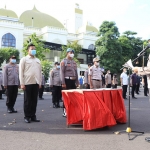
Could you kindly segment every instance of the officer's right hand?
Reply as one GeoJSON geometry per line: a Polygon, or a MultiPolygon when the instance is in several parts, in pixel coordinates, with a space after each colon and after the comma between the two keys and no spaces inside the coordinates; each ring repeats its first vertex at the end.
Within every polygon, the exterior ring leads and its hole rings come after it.
{"type": "Polygon", "coordinates": [[[51,89],[53,86],[54,85],[50,85],[51,89]]]}
{"type": "Polygon", "coordinates": [[[66,84],[62,84],[62,88],[66,88],[66,84]]]}
{"type": "Polygon", "coordinates": [[[4,86],[5,89],[7,89],[7,86],[4,86]]]}
{"type": "Polygon", "coordinates": [[[21,89],[25,90],[25,85],[21,85],[21,89]]]}

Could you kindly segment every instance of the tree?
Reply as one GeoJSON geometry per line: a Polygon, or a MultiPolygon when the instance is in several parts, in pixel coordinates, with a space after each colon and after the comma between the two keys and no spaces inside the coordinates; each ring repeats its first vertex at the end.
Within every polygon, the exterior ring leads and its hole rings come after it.
{"type": "Polygon", "coordinates": [[[122,61],[122,57],[121,53],[122,49],[120,44],[118,40],[118,38],[120,34],[116,25],[114,22],[104,21],[100,27],[99,30],[98,34],[99,38],[96,42],[96,51],[97,55],[99,55],[101,59],[101,65],[104,66],[105,70],[111,69],[110,70],[115,73],[119,72],[119,71],[121,67],[122,61]]]}
{"type": "Polygon", "coordinates": [[[43,75],[44,73],[45,80],[48,80],[50,70],[52,69],[52,62],[51,62],[47,60],[43,60],[42,62],[41,60],[43,75]]]}
{"type": "Polygon", "coordinates": [[[61,60],[65,58],[66,58],[67,52],[66,53],[67,48],[71,48],[74,49],[75,53],[74,54],[74,58],[73,58],[75,62],[79,63],[78,58],[77,60],[78,55],[82,50],[81,44],[80,46],[78,43],[78,41],[74,41],[72,42],[68,42],[66,46],[63,45],[62,47],[61,60]]]}
{"type": "Polygon", "coordinates": [[[27,55],[27,48],[30,42],[31,42],[35,45],[36,49],[36,57],[40,59],[40,60],[44,60],[45,58],[45,54],[43,53],[50,52],[50,49],[45,48],[44,40],[43,42],[42,40],[42,36],[39,36],[39,37],[35,34],[37,33],[33,33],[32,35],[28,37],[28,39],[24,42],[23,47],[23,54],[26,55],[27,55]]]}
{"type": "Polygon", "coordinates": [[[121,55],[122,53],[122,64],[123,64],[129,60],[130,59],[131,59],[133,53],[133,49],[131,45],[130,41],[128,37],[124,35],[120,36],[118,39],[120,44],[122,48],[121,55]]]}
{"type": "Polygon", "coordinates": [[[5,48],[1,48],[0,51],[0,67],[1,65],[4,61],[8,62],[10,58],[10,56],[14,55],[14,57],[15,55],[17,59],[15,60],[19,61],[19,50],[16,49],[11,47],[7,47],[5,48]]]}
{"type": "MultiPolygon", "coordinates": [[[[130,58],[128,59],[130,59],[134,60],[137,56],[137,55],[143,48],[143,42],[140,37],[135,37],[135,36],[137,33],[133,31],[125,31],[123,34],[123,36],[127,38],[128,40],[128,48],[126,47],[127,48],[122,50],[126,51],[125,50],[131,54],[127,56],[130,58]],[[130,46],[130,50],[129,48],[130,46]]],[[[133,63],[134,67],[135,65],[137,66],[141,66],[142,64],[142,58],[141,56],[138,60],[133,63]]]]}

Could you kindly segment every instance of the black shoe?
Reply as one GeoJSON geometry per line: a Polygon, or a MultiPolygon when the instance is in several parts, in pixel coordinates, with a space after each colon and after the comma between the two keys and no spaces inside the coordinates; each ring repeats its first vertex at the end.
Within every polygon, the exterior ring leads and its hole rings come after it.
{"type": "Polygon", "coordinates": [[[135,93],[138,94],[139,96],[139,93],[135,93]]]}
{"type": "Polygon", "coordinates": [[[25,117],[24,120],[26,123],[30,123],[30,121],[31,123],[30,118],[25,117]]]}
{"type": "Polygon", "coordinates": [[[138,99],[136,97],[132,97],[132,99],[138,99]]]}
{"type": "Polygon", "coordinates": [[[63,117],[67,117],[67,114],[65,113],[62,114],[63,117]]]}
{"type": "Polygon", "coordinates": [[[147,96],[149,95],[145,95],[143,96],[147,96]]]}
{"type": "Polygon", "coordinates": [[[126,97],[125,99],[127,99],[126,97]]]}
{"type": "Polygon", "coordinates": [[[31,121],[36,122],[40,122],[40,120],[39,120],[35,117],[31,118],[31,121]]]}
{"type": "Polygon", "coordinates": [[[13,113],[13,110],[9,108],[7,110],[8,113],[13,113]]]}
{"type": "Polygon", "coordinates": [[[44,98],[39,98],[39,100],[44,100],[44,98]]]}
{"type": "Polygon", "coordinates": [[[150,142],[150,137],[147,137],[144,139],[148,142],[150,142]]]}
{"type": "Polygon", "coordinates": [[[12,111],[13,113],[17,113],[18,111],[13,108],[12,111]]]}

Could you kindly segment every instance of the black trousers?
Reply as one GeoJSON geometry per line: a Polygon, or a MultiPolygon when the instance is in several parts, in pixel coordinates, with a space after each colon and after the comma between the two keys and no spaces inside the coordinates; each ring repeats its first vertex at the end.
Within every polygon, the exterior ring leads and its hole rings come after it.
{"type": "MultiPolygon", "coordinates": [[[[76,89],[76,87],[75,80],[65,79],[66,88],[67,90],[72,89],[76,89]]],[[[63,105],[64,109],[65,107],[64,106],[64,102],[63,105]]]]}
{"type": "Polygon", "coordinates": [[[24,113],[25,117],[29,118],[36,117],[36,112],[37,102],[39,89],[39,85],[37,84],[32,84],[28,85],[25,85],[26,90],[25,88],[24,93],[24,113]]]}
{"type": "Polygon", "coordinates": [[[127,86],[128,85],[124,85],[122,86],[123,94],[123,98],[125,99],[126,98],[127,86]]]}
{"type": "Polygon", "coordinates": [[[111,84],[107,84],[106,88],[107,86],[107,88],[111,88],[111,84]]]}
{"type": "Polygon", "coordinates": [[[132,97],[136,97],[134,95],[136,88],[136,84],[133,84],[132,87],[132,97]]]}
{"type": "MultiPolygon", "coordinates": [[[[3,90],[0,90],[0,99],[2,99],[2,96],[3,90]]],[[[3,87],[1,86],[0,84],[1,88],[3,87]]]]}
{"type": "Polygon", "coordinates": [[[11,109],[14,108],[14,107],[18,93],[18,85],[14,85],[8,86],[10,85],[7,86],[6,95],[7,95],[6,106],[11,109]]]}
{"type": "Polygon", "coordinates": [[[140,84],[137,84],[136,87],[136,93],[139,93],[140,84]]]}
{"type": "Polygon", "coordinates": [[[53,98],[53,104],[57,105],[58,107],[59,105],[59,101],[60,101],[62,96],[61,92],[62,88],[61,86],[53,86],[53,90],[52,94],[53,98]]]}
{"type": "Polygon", "coordinates": [[[144,95],[147,96],[148,90],[148,86],[146,84],[144,87],[144,95]]]}
{"type": "Polygon", "coordinates": [[[44,85],[41,85],[41,88],[39,90],[39,98],[42,98],[43,96],[44,89],[44,85]]]}

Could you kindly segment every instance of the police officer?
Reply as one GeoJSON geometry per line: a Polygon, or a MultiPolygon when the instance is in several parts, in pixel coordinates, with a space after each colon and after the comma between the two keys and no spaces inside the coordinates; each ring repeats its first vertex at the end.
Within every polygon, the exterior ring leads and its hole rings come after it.
{"type": "Polygon", "coordinates": [[[99,65],[100,59],[98,58],[94,58],[93,61],[94,65],[90,67],[89,72],[89,79],[90,87],[91,89],[95,88],[93,89],[102,88],[102,76],[101,78],[102,74],[102,71],[100,67],[99,68],[100,63],[99,65]]]}
{"type": "Polygon", "coordinates": [[[28,55],[24,57],[20,60],[19,69],[19,75],[21,87],[24,91],[24,116],[25,114],[24,120],[26,123],[30,123],[31,121],[35,122],[39,122],[41,121],[36,118],[36,111],[37,103],[39,88],[41,88],[41,79],[42,79],[41,75],[42,70],[40,61],[39,59],[35,57],[36,53],[36,48],[34,44],[30,43],[27,48],[28,54],[28,55]]]}
{"type": "Polygon", "coordinates": [[[3,76],[1,68],[0,71],[0,100],[3,100],[2,96],[3,90],[2,86],[3,84],[3,76]]]}
{"type": "Polygon", "coordinates": [[[44,100],[43,95],[45,83],[45,78],[43,74],[43,71],[41,76],[42,76],[41,88],[39,88],[39,100],[44,100]]]}
{"type": "MultiPolygon", "coordinates": [[[[60,67],[60,71],[62,83],[62,88],[67,89],[76,89],[76,86],[79,86],[78,76],[77,69],[77,65],[75,61],[73,60],[74,54],[74,50],[72,48],[68,48],[67,51],[67,57],[61,61],[60,67]]],[[[63,116],[65,117],[66,116],[66,112],[64,108],[64,112],[63,116]]]]}
{"type": "Polygon", "coordinates": [[[112,81],[111,74],[110,70],[108,70],[106,75],[105,76],[105,80],[106,86],[107,88],[111,88],[112,81]]]}
{"type": "Polygon", "coordinates": [[[89,69],[91,66],[90,62],[88,65],[88,69],[86,69],[86,71],[84,73],[84,85],[86,89],[90,89],[89,78],[88,80],[89,73],[89,69]]]}
{"type": "Polygon", "coordinates": [[[55,63],[55,68],[50,71],[50,87],[54,89],[53,90],[52,94],[53,98],[52,97],[53,101],[53,108],[58,108],[60,107],[59,102],[60,101],[62,96],[61,93],[62,88],[61,84],[60,71],[60,63],[56,62],[55,63]]]}
{"type": "Polygon", "coordinates": [[[115,74],[114,73],[112,82],[113,84],[113,88],[117,88],[118,83],[117,74],[115,74]]]}
{"type": "Polygon", "coordinates": [[[18,86],[20,85],[19,80],[19,68],[17,64],[16,63],[16,58],[15,56],[11,56],[9,61],[10,61],[4,68],[3,80],[4,84],[3,82],[4,87],[6,90],[7,94],[7,98],[6,105],[8,109],[7,110],[8,113],[17,113],[17,110],[14,109],[14,107],[16,100],[18,92],[18,86]]]}

